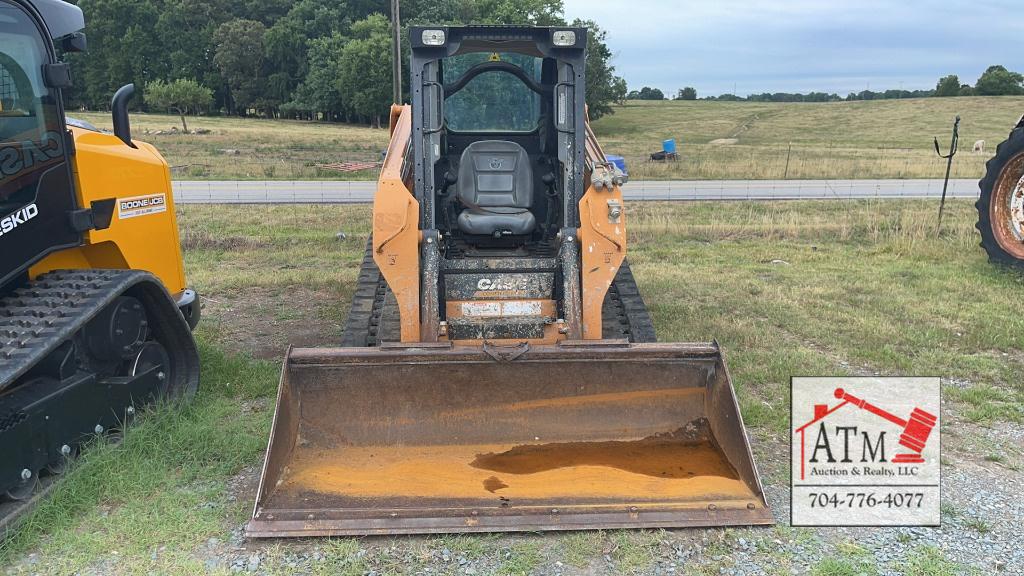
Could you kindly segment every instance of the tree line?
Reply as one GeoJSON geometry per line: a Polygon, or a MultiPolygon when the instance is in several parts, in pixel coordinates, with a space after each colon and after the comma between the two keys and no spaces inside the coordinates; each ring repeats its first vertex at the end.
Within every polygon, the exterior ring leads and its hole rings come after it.
{"type": "MultiPolygon", "coordinates": [[[[972,96],[1024,95],[1024,75],[1011,71],[1000,65],[994,65],[987,68],[978,79],[973,87],[968,84],[961,84],[958,75],[948,75],[939,79],[935,89],[923,90],[896,90],[851,92],[845,98],[836,93],[815,92],[805,93],[787,93],[783,92],[754,94],[743,97],[728,93],[715,96],[705,96],[702,100],[768,102],[820,102],[937,97],[972,96]]],[[[644,100],[664,100],[668,99],[662,90],[646,86],[641,89],[628,92],[627,99],[644,100]]],[[[686,87],[679,90],[673,100],[698,100],[697,90],[692,87],[686,87]]]]}
{"type": "MultiPolygon", "coordinates": [[[[392,101],[389,3],[381,0],[77,0],[86,17],[89,51],[66,56],[74,65],[74,87],[66,93],[70,108],[105,109],[116,88],[132,81],[143,96],[134,104],[158,112],[170,111],[180,115],[206,113],[313,119],[381,124],[392,101]]],[[[592,119],[613,112],[612,104],[626,98],[626,82],[616,75],[604,31],[591,21],[565,21],[562,0],[402,0],[402,24],[513,24],[550,26],[567,25],[585,26],[590,30],[586,98],[592,119]]],[[[408,63],[407,31],[403,33],[404,61],[408,63]]]]}

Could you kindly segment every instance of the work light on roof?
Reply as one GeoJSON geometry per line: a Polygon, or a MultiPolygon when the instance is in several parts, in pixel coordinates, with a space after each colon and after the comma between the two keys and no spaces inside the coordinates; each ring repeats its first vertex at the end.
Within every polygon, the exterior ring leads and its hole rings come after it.
{"type": "Polygon", "coordinates": [[[440,46],[444,44],[446,39],[444,30],[436,29],[426,29],[428,30],[423,30],[421,38],[424,45],[433,46],[440,46]]]}
{"type": "Polygon", "coordinates": [[[557,46],[572,46],[576,44],[576,35],[574,31],[556,31],[553,35],[553,43],[557,46]]]}

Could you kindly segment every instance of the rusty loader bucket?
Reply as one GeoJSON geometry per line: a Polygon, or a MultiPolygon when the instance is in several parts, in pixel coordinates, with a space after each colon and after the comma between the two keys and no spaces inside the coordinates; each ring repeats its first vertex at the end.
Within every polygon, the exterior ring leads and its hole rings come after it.
{"type": "Polygon", "coordinates": [[[559,530],[635,527],[673,527],[767,524],[773,523],[751,454],[730,380],[717,346],[710,344],[564,344],[501,352],[479,348],[417,347],[290,349],[285,362],[269,446],[248,536],[257,537],[559,530]]]}

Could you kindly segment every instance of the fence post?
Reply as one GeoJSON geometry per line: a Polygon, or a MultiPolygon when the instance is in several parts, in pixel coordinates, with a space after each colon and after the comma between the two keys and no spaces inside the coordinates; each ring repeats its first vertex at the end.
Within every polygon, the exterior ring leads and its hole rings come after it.
{"type": "Polygon", "coordinates": [[[941,153],[937,139],[933,139],[936,153],[939,157],[947,160],[947,164],[946,169],[938,215],[938,220],[936,232],[937,236],[941,236],[941,228],[949,178],[953,159],[957,152],[958,148],[958,129],[961,117],[957,115],[954,122],[949,153],[945,155],[941,153]]]}

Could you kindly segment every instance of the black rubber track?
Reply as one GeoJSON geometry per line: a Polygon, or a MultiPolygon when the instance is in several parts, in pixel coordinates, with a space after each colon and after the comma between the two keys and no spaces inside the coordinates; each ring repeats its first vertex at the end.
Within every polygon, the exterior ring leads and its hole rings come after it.
{"type": "MultiPolygon", "coordinates": [[[[19,433],[17,425],[31,425],[31,415],[19,407],[19,399],[40,393],[32,385],[32,378],[21,378],[56,348],[81,336],[80,332],[92,318],[122,295],[134,296],[146,307],[146,319],[153,338],[168,350],[172,367],[168,393],[171,399],[186,400],[194,396],[199,382],[199,356],[188,325],[173,300],[159,280],[147,272],[128,270],[62,270],[48,273],[0,298],[0,394],[4,401],[0,406],[0,441],[19,433]]],[[[40,476],[41,481],[34,495],[26,501],[0,501],[0,540],[48,493],[58,475],[40,476]]],[[[88,414],[109,430],[124,419],[123,405],[88,414]]],[[[91,424],[76,441],[67,441],[75,450],[92,432],[91,424]]],[[[50,429],[38,429],[38,436],[32,431],[32,437],[50,440],[50,429]]],[[[35,461],[31,467],[38,471],[44,467],[35,461]]],[[[2,461],[0,465],[7,466],[15,463],[2,461]]]]}
{"type": "Polygon", "coordinates": [[[655,330],[651,318],[634,279],[628,260],[625,260],[619,269],[611,287],[605,298],[602,311],[603,337],[607,339],[624,338],[637,343],[652,343],[657,341],[655,330]]]}
{"type": "Polygon", "coordinates": [[[1008,138],[997,146],[996,155],[986,163],[986,172],[984,176],[979,182],[980,196],[975,205],[978,211],[978,220],[976,227],[981,235],[981,245],[986,251],[991,261],[1024,268],[1024,260],[1016,258],[1011,254],[1007,253],[999,244],[995,236],[991,219],[991,211],[992,195],[1001,172],[1011,160],[1024,153],[1024,127],[1018,126],[1012,130],[1008,138]]]}
{"type": "Polygon", "coordinates": [[[346,347],[375,346],[380,318],[380,305],[383,301],[384,293],[387,288],[382,276],[372,257],[372,236],[367,240],[358,278],[349,313],[342,336],[341,346],[346,347]]]}
{"type": "MultiPolygon", "coordinates": [[[[372,258],[372,238],[367,243],[350,311],[342,338],[342,346],[350,347],[375,346],[382,342],[399,341],[400,324],[396,300],[372,258]]],[[[609,339],[627,339],[631,342],[656,342],[655,330],[649,314],[638,289],[627,260],[620,269],[606,297],[602,309],[603,337],[609,339]]]]}
{"type": "Polygon", "coordinates": [[[132,295],[142,302],[155,337],[172,353],[174,379],[170,384],[172,397],[192,398],[199,383],[199,357],[191,332],[172,299],[158,279],[148,272],[133,270],[59,270],[44,274],[0,299],[0,390],[14,386],[20,377],[65,341],[69,340],[98,313],[121,295],[132,295]]]}

